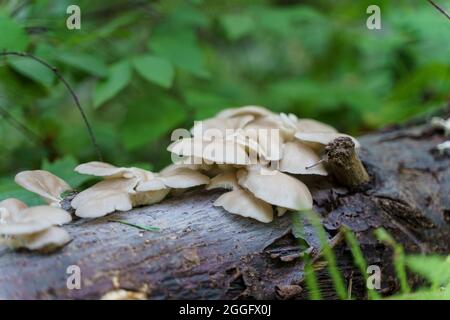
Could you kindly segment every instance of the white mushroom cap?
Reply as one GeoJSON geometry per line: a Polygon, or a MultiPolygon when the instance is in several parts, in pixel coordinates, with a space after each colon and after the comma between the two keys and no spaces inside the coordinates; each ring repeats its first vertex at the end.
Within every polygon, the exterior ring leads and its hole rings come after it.
{"type": "Polygon", "coordinates": [[[165,189],[151,191],[139,192],[130,195],[131,200],[132,204],[133,207],[146,205],[150,205],[161,201],[168,195],[171,190],[172,189],[167,188],[165,189]]]}
{"type": "Polygon", "coordinates": [[[263,116],[274,115],[274,113],[267,109],[263,107],[259,106],[242,106],[244,107],[235,108],[231,108],[225,109],[220,112],[216,115],[216,118],[229,118],[237,116],[248,115],[252,115],[256,117],[263,116]]]}
{"type": "Polygon", "coordinates": [[[340,133],[324,132],[316,132],[312,133],[308,132],[296,132],[295,137],[301,141],[306,142],[308,142],[318,144],[322,146],[326,146],[327,144],[331,142],[335,139],[339,137],[347,137],[351,139],[354,143],[356,148],[359,148],[360,145],[358,141],[354,138],[348,135],[340,133]]]}
{"type": "Polygon", "coordinates": [[[331,126],[313,119],[308,119],[304,118],[302,119],[298,119],[297,122],[297,130],[303,132],[308,132],[312,133],[312,132],[333,133],[337,133],[337,130],[331,126]]]}
{"type": "Polygon", "coordinates": [[[284,144],[283,156],[279,163],[279,170],[282,172],[286,172],[294,174],[311,174],[322,175],[326,176],[327,172],[322,164],[315,165],[320,161],[319,156],[310,148],[301,142],[297,140],[297,141],[288,142],[284,144]],[[306,167],[311,167],[307,170],[306,167]]]}
{"type": "Polygon", "coordinates": [[[135,193],[134,189],[138,182],[138,178],[125,179],[127,178],[112,178],[100,182],[78,194],[71,202],[72,207],[76,209],[75,214],[80,217],[85,218],[93,218],[103,216],[115,211],[128,211],[132,209],[132,203],[130,195],[135,193]]]}
{"type": "Polygon", "coordinates": [[[251,167],[247,170],[242,169],[238,171],[237,175],[239,184],[243,187],[252,192],[254,196],[268,203],[294,210],[304,210],[312,208],[312,197],[306,185],[297,179],[276,170],[272,170],[271,169],[256,167],[251,167]]]}
{"type": "Polygon", "coordinates": [[[160,174],[164,174],[169,173],[180,168],[186,168],[194,170],[207,171],[211,169],[211,164],[206,164],[205,161],[204,162],[202,158],[186,157],[182,157],[184,158],[166,167],[159,172],[160,174]]]}
{"type": "Polygon", "coordinates": [[[41,196],[47,203],[59,205],[59,202],[62,200],[60,195],[64,192],[72,188],[63,180],[49,172],[41,170],[35,170],[33,171],[25,171],[18,173],[15,177],[15,182],[24,188],[41,196]]]}
{"type": "Polygon", "coordinates": [[[188,188],[200,185],[208,184],[210,178],[206,176],[197,171],[186,168],[179,168],[169,173],[161,174],[160,178],[167,187],[172,188],[188,188]]]}
{"type": "Polygon", "coordinates": [[[62,228],[58,227],[51,227],[43,231],[25,237],[21,239],[22,245],[24,247],[31,250],[48,250],[56,248],[63,246],[69,242],[71,238],[68,232],[62,228]]]}
{"type": "Polygon", "coordinates": [[[21,235],[30,234],[42,231],[52,226],[65,224],[71,221],[71,217],[69,213],[59,208],[48,206],[37,206],[35,207],[27,208],[20,211],[14,215],[14,219],[0,225],[0,234],[7,235],[21,235]]]}
{"type": "Polygon", "coordinates": [[[119,167],[106,163],[95,161],[85,163],[78,166],[73,170],[81,174],[89,175],[108,178],[120,178],[118,177],[131,178],[135,175],[131,172],[131,168],[119,167]]]}
{"type": "Polygon", "coordinates": [[[229,171],[220,174],[211,179],[209,183],[206,187],[207,190],[210,190],[220,188],[231,190],[235,190],[240,189],[240,188],[237,181],[236,172],[234,171],[229,171]]]}
{"type": "Polygon", "coordinates": [[[273,211],[271,206],[263,201],[255,197],[249,192],[245,190],[242,189],[238,190],[234,190],[223,194],[214,202],[214,206],[221,206],[227,211],[231,213],[255,219],[261,222],[267,223],[273,221],[273,211]]]}
{"type": "Polygon", "coordinates": [[[191,130],[192,136],[210,140],[213,136],[214,137],[225,139],[226,136],[234,131],[243,127],[254,119],[254,116],[250,115],[244,115],[239,117],[227,118],[212,118],[205,120],[197,122],[191,130]]]}
{"type": "Polygon", "coordinates": [[[137,191],[151,191],[164,189],[169,188],[176,188],[183,189],[205,184],[209,183],[209,178],[197,171],[191,169],[185,168],[176,168],[165,173],[154,177],[154,178],[139,182],[136,188],[137,191]]]}
{"type": "MultiPolygon", "coordinates": [[[[19,212],[29,207],[26,204],[19,200],[14,198],[9,198],[0,202],[0,215],[2,211],[13,219],[16,217],[19,212]]],[[[4,219],[6,217],[0,216],[0,219],[4,219]]]]}
{"type": "MultiPolygon", "coordinates": [[[[261,117],[251,122],[243,128],[251,137],[250,130],[257,131],[262,129],[271,130],[279,130],[279,135],[282,140],[290,140],[294,137],[295,129],[287,125],[279,115],[271,115],[267,116],[261,117]]],[[[258,139],[258,141],[261,145],[261,141],[258,139]]],[[[258,133],[258,138],[260,135],[258,133]]]]}
{"type": "Polygon", "coordinates": [[[207,141],[197,138],[183,138],[185,139],[177,140],[168,147],[168,151],[169,151],[178,155],[195,157],[204,159],[215,163],[236,164],[240,164],[244,165],[250,163],[244,147],[232,141],[217,139],[217,138],[212,141],[207,141]]]}

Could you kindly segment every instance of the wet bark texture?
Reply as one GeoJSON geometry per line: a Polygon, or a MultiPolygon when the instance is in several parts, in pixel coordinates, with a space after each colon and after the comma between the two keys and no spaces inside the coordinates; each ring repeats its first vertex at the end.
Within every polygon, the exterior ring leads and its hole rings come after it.
{"type": "MultiPolygon", "coordinates": [[[[96,299],[120,289],[152,299],[272,299],[307,298],[307,291],[303,282],[303,264],[297,242],[291,233],[291,216],[287,214],[269,224],[260,223],[228,213],[211,205],[222,191],[195,190],[166,200],[162,203],[124,213],[117,213],[95,220],[79,220],[67,227],[74,240],[60,251],[47,255],[24,251],[16,252],[0,248],[0,299],[65,299],[69,298],[96,299]],[[81,271],[81,289],[69,290],[66,285],[68,275],[66,271],[69,265],[78,265],[81,271]],[[144,232],[129,226],[109,221],[120,219],[137,224],[161,227],[159,232],[144,232]]],[[[364,297],[364,285],[361,274],[353,265],[351,254],[344,241],[339,241],[339,226],[346,225],[356,233],[368,264],[377,264],[382,270],[382,292],[388,293],[396,290],[399,286],[392,270],[391,251],[373,237],[373,229],[383,225],[408,252],[433,252],[448,253],[450,244],[450,156],[436,151],[435,146],[446,140],[442,133],[424,122],[389,129],[359,138],[362,146],[360,157],[370,176],[371,181],[358,189],[349,190],[328,179],[307,181],[314,196],[316,211],[320,214],[333,242],[338,264],[355,297],[364,297]]],[[[323,263],[318,259],[316,264],[320,285],[324,298],[335,298],[334,289],[323,263]]],[[[311,246],[314,255],[319,244],[312,228],[305,226],[305,239],[311,246]]]]}

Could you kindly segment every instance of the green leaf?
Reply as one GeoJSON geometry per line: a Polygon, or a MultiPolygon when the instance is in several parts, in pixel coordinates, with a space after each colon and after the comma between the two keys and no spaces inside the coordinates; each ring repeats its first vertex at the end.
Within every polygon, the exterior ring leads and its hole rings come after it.
{"type": "Polygon", "coordinates": [[[172,64],[168,61],[166,59],[154,56],[148,55],[140,56],[133,59],[133,64],[137,72],[144,78],[149,81],[159,85],[165,88],[169,88],[172,86],[174,75],[174,70],[172,64]]]}
{"type": "Polygon", "coordinates": [[[10,18],[4,15],[0,14],[0,29],[1,33],[0,40],[0,49],[1,51],[5,50],[10,51],[24,51],[28,45],[28,38],[25,32],[22,27],[10,18]]]}
{"type": "Polygon", "coordinates": [[[42,169],[51,172],[65,181],[73,188],[77,188],[85,182],[91,179],[92,177],[79,174],[74,171],[74,168],[79,164],[77,160],[72,156],[68,155],[53,162],[49,162],[48,160],[44,160],[42,164],[42,169]]]}
{"type": "Polygon", "coordinates": [[[410,255],[406,257],[406,265],[413,271],[419,274],[431,282],[434,286],[445,285],[450,284],[450,256],[444,256],[432,255],[428,256],[420,255],[410,255]]]}
{"type": "Polygon", "coordinates": [[[178,28],[168,27],[156,31],[149,43],[149,48],[156,54],[167,59],[181,69],[200,77],[208,77],[209,74],[204,65],[204,59],[202,51],[198,45],[195,33],[191,29],[185,28],[178,28]]]}
{"type": "Polygon", "coordinates": [[[129,106],[128,114],[122,126],[121,137],[126,149],[130,150],[134,150],[156,140],[163,134],[167,134],[184,120],[186,119],[186,113],[182,106],[176,101],[168,97],[155,95],[154,97],[145,99],[129,106]]]}
{"type": "Polygon", "coordinates": [[[93,93],[94,107],[98,107],[115,96],[128,85],[131,79],[132,72],[131,71],[131,67],[128,61],[122,61],[113,65],[109,68],[109,72],[108,78],[104,81],[99,82],[96,86],[93,93]]]}
{"type": "Polygon", "coordinates": [[[230,15],[225,15],[220,18],[220,22],[226,33],[227,37],[231,40],[237,40],[251,33],[255,26],[254,22],[251,16],[246,15],[242,14],[228,14],[230,15]]]}
{"type": "Polygon", "coordinates": [[[20,200],[24,202],[29,206],[45,204],[41,197],[22,188],[15,183],[13,177],[8,178],[0,178],[0,201],[10,198],[15,198],[20,200]]]}
{"type": "Polygon", "coordinates": [[[102,59],[96,56],[89,54],[80,53],[75,51],[73,52],[63,52],[59,53],[58,57],[60,61],[66,64],[78,69],[99,77],[104,77],[108,75],[108,69],[106,65],[102,59]]]}
{"type": "Polygon", "coordinates": [[[29,58],[23,57],[14,57],[9,60],[9,64],[15,71],[28,78],[36,82],[41,84],[46,87],[50,87],[54,80],[55,76],[53,72],[46,67],[36,61],[29,58]]]}
{"type": "Polygon", "coordinates": [[[115,222],[129,226],[146,231],[156,232],[160,231],[160,228],[158,227],[142,225],[138,224],[134,224],[123,220],[107,220],[110,222],[115,222]]]}

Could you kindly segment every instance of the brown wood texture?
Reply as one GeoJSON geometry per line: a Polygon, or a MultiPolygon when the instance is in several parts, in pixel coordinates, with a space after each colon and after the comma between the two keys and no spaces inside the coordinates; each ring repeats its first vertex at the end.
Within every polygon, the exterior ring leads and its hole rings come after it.
{"type": "MultiPolygon", "coordinates": [[[[93,220],[79,220],[67,227],[74,240],[61,250],[52,254],[48,254],[0,249],[0,299],[97,299],[109,292],[119,289],[142,293],[148,299],[268,299],[307,298],[307,293],[303,281],[303,266],[298,245],[291,233],[291,216],[287,214],[268,225],[230,214],[212,205],[222,191],[206,191],[199,189],[166,200],[162,203],[93,220]],[[81,290],[68,290],[66,268],[76,264],[81,270],[81,290]],[[160,227],[160,232],[145,232],[110,220],[122,219],[132,223],[160,227]]],[[[323,216],[323,224],[335,241],[340,225],[346,225],[356,233],[368,264],[378,264],[382,270],[382,292],[388,293],[397,289],[398,285],[392,271],[391,251],[375,240],[372,230],[382,225],[410,252],[435,252],[448,253],[450,248],[450,156],[435,151],[435,146],[445,140],[443,134],[424,123],[400,127],[360,137],[361,147],[360,156],[371,178],[371,182],[356,190],[348,190],[327,179],[310,179],[306,181],[313,193],[316,212],[323,216]]],[[[361,276],[353,265],[351,254],[344,241],[338,241],[334,247],[338,263],[347,283],[351,282],[354,296],[364,297],[364,284],[361,276]]],[[[317,266],[320,285],[325,298],[335,298],[332,283],[319,259],[317,266]]],[[[309,226],[305,233],[306,241],[317,251],[317,238],[309,226]]]]}

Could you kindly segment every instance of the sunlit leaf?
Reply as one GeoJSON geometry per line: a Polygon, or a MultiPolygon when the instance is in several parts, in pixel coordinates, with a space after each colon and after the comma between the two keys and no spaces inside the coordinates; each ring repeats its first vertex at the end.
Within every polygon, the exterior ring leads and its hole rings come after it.
{"type": "Polygon", "coordinates": [[[227,36],[231,40],[236,40],[250,34],[253,29],[255,25],[252,17],[244,14],[231,14],[222,16],[220,20],[221,24],[225,31],[227,36]]]}
{"type": "Polygon", "coordinates": [[[148,55],[140,56],[133,59],[134,68],[142,77],[149,81],[159,85],[165,88],[171,88],[174,76],[174,70],[172,64],[168,61],[166,59],[154,56],[148,55]]]}
{"type": "Polygon", "coordinates": [[[133,150],[149,143],[157,139],[164,134],[169,134],[171,129],[176,128],[186,117],[186,113],[182,106],[176,101],[168,97],[160,96],[158,97],[145,99],[132,104],[128,106],[128,114],[122,127],[121,134],[122,140],[127,150],[133,150]]]}
{"type": "Polygon", "coordinates": [[[75,51],[71,51],[63,52],[59,53],[58,58],[60,61],[73,67],[93,75],[101,77],[104,77],[108,75],[108,69],[104,61],[100,58],[94,55],[82,53],[75,51]]]}
{"type": "Polygon", "coordinates": [[[64,157],[57,160],[53,162],[49,162],[48,160],[44,160],[42,164],[42,169],[51,172],[65,181],[72,187],[74,188],[78,187],[85,182],[92,178],[92,177],[84,175],[79,174],[74,171],[74,168],[80,163],[72,156],[68,155],[64,157]]]}
{"type": "Polygon", "coordinates": [[[54,73],[46,67],[39,63],[31,59],[24,57],[14,57],[9,60],[10,66],[16,71],[22,75],[34,81],[43,85],[44,86],[49,87],[53,82],[55,78],[54,73]]]}
{"type": "Polygon", "coordinates": [[[25,32],[21,26],[13,20],[1,13],[0,14],[0,30],[1,34],[0,39],[0,49],[1,51],[5,50],[10,51],[24,51],[28,44],[28,38],[25,32]]]}
{"type": "Polygon", "coordinates": [[[126,61],[116,63],[109,68],[108,77],[105,81],[98,82],[96,86],[93,93],[94,107],[98,107],[115,96],[129,84],[132,75],[130,63],[126,61]]]}

